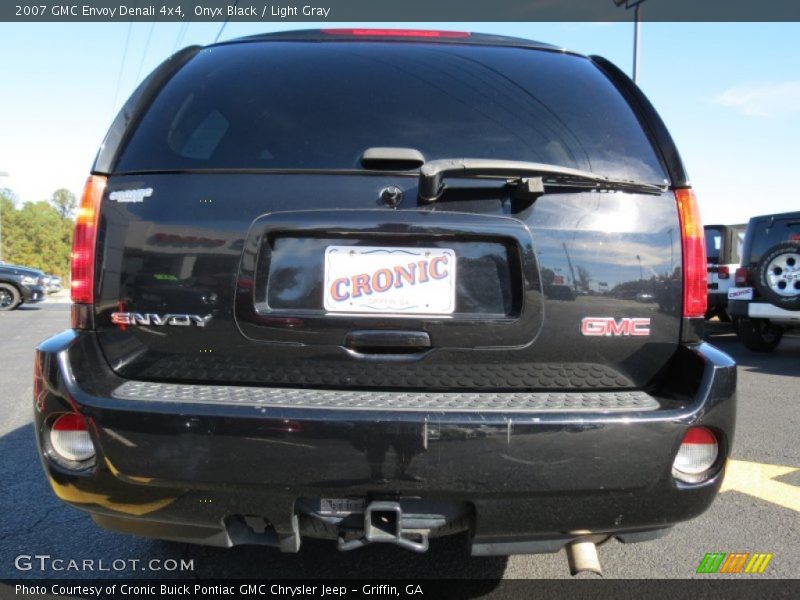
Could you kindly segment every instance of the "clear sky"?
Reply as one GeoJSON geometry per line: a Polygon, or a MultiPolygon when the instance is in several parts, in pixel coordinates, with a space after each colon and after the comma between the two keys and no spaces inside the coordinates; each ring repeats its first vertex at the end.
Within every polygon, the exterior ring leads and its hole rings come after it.
{"type": "MultiPolygon", "coordinates": [[[[800,209],[800,194],[789,178],[800,174],[800,23],[766,24],[743,23],[721,24],[642,23],[640,85],[656,107],[675,138],[700,199],[704,222],[730,223],[744,221],[752,215],[800,209]]],[[[141,79],[179,45],[209,44],[220,30],[221,23],[123,23],[105,24],[1,23],[0,28],[0,170],[10,175],[0,178],[0,187],[12,187],[23,201],[44,199],[61,186],[79,192],[112,117],[141,79]]],[[[358,26],[460,29],[525,37],[566,47],[583,53],[604,55],[630,73],[632,45],[632,24],[568,23],[362,24],[358,26]]],[[[220,39],[282,29],[341,26],[349,24],[280,24],[228,23],[220,39]]]]}

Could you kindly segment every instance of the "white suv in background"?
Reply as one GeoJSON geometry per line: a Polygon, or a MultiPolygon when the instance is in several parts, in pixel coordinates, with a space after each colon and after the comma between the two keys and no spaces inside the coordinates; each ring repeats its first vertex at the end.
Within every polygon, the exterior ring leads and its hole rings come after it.
{"type": "Polygon", "coordinates": [[[746,227],[745,223],[735,225],[708,225],[704,227],[705,231],[708,280],[708,308],[706,314],[706,319],[710,319],[717,315],[720,321],[727,322],[731,320],[728,310],[728,291],[732,284],[734,274],[740,263],[740,259],[746,227]]]}

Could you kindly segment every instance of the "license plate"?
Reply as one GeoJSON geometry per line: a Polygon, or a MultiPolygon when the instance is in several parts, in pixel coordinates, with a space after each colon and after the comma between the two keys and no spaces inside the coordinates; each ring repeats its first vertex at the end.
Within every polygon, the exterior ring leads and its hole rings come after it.
{"type": "Polygon", "coordinates": [[[364,513],[364,500],[360,499],[322,498],[320,501],[319,513],[323,515],[348,515],[354,513],[364,513]]]}
{"type": "Polygon", "coordinates": [[[728,300],[753,300],[753,290],[750,286],[746,288],[729,288],[728,293],[728,300]]]}
{"type": "Polygon", "coordinates": [[[406,314],[452,314],[455,308],[456,258],[454,250],[443,248],[419,248],[344,246],[328,246],[325,251],[324,310],[333,313],[377,313],[401,315],[406,314]]]}

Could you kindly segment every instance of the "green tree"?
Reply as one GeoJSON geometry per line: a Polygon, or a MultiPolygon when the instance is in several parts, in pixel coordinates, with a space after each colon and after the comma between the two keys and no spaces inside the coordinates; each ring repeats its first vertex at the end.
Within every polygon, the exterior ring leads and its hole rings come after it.
{"type": "Polygon", "coordinates": [[[17,201],[17,197],[15,193],[11,189],[7,188],[0,188],[0,198],[6,199],[13,205],[15,205],[17,201]]]}
{"type": "Polygon", "coordinates": [[[578,272],[577,283],[579,289],[587,293],[591,292],[591,283],[593,279],[590,273],[586,268],[582,266],[578,266],[577,269],[578,272]]]}
{"type": "Polygon", "coordinates": [[[50,200],[51,203],[63,219],[71,218],[73,216],[77,203],[77,198],[72,192],[64,188],[60,188],[54,192],[50,200]]]}
{"type": "Polygon", "coordinates": [[[69,265],[73,224],[71,219],[64,217],[54,205],[47,201],[31,202],[16,207],[16,196],[9,190],[0,190],[0,215],[2,230],[2,258],[8,263],[31,267],[66,278],[69,272],[69,265]]]}
{"type": "Polygon", "coordinates": [[[12,225],[15,213],[16,197],[13,191],[7,188],[0,188],[0,259],[6,262],[10,262],[8,258],[7,245],[7,240],[8,230],[12,225]]]}

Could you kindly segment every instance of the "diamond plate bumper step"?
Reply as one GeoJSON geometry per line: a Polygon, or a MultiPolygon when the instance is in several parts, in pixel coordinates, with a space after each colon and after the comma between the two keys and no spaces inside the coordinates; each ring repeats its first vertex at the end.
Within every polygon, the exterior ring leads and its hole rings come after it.
{"type": "Polygon", "coordinates": [[[127,381],[112,392],[112,397],[122,400],[190,404],[236,405],[258,407],[305,408],[361,410],[480,412],[574,412],[613,413],[657,410],[660,405],[655,398],[641,391],[595,392],[457,392],[329,390],[294,388],[200,385],[131,381],[127,381]]]}

